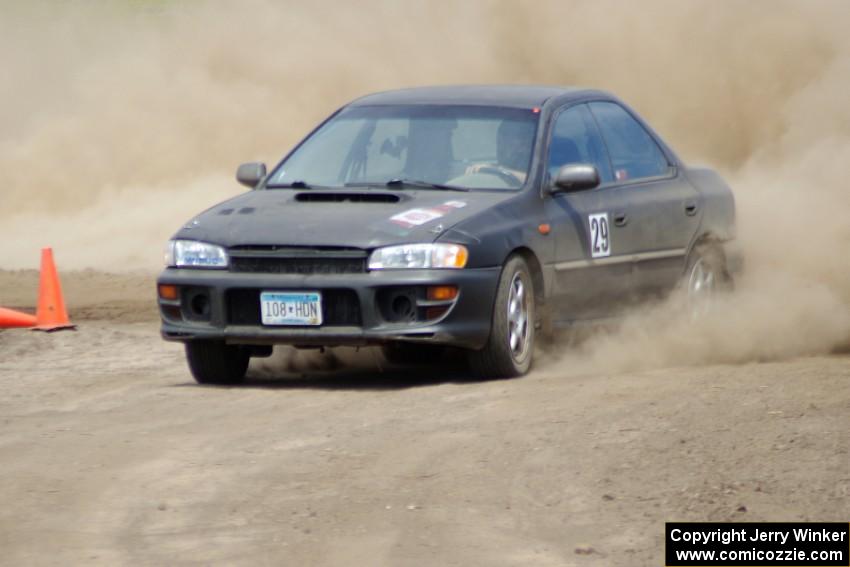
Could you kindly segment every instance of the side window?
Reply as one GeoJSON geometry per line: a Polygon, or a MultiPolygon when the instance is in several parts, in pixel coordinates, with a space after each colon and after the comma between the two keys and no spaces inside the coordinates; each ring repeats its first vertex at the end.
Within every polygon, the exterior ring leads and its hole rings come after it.
{"type": "Polygon", "coordinates": [[[554,178],[561,166],[573,163],[584,163],[596,166],[602,183],[613,181],[610,164],[600,135],[586,106],[582,104],[568,109],[558,115],[554,124],[550,141],[547,168],[550,179],[554,178]]]}
{"type": "Polygon", "coordinates": [[[618,104],[610,102],[594,102],[589,104],[607,146],[610,157],[615,179],[621,181],[663,175],[668,172],[670,165],[658,146],[645,129],[618,104]]]}

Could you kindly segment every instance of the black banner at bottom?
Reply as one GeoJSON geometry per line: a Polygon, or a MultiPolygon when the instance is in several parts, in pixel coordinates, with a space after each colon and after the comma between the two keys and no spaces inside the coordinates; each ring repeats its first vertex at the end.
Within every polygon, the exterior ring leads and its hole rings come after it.
{"type": "Polygon", "coordinates": [[[798,566],[805,567],[850,567],[850,523],[773,523],[666,523],[665,544],[665,563],[667,567],[729,566],[744,567],[798,566]]]}

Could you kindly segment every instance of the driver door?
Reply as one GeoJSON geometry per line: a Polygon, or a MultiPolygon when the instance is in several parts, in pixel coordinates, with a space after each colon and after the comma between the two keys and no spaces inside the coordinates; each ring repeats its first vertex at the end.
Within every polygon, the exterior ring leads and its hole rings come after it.
{"type": "Polygon", "coordinates": [[[598,169],[602,186],[592,190],[547,195],[545,205],[555,243],[553,295],[556,323],[569,323],[577,320],[604,318],[614,315],[634,299],[634,278],[632,257],[641,247],[640,235],[634,234],[634,225],[620,222],[631,214],[629,196],[611,184],[614,180],[604,143],[586,104],[567,107],[554,117],[548,147],[546,183],[550,185],[561,166],[573,163],[592,164],[598,169]]]}

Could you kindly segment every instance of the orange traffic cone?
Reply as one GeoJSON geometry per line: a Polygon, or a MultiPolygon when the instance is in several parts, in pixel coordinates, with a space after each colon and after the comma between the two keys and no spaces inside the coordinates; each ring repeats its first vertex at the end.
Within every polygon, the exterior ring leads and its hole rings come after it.
{"type": "Polygon", "coordinates": [[[25,313],[9,309],[0,308],[0,328],[25,327],[34,327],[37,321],[35,316],[25,313]]]}
{"type": "Polygon", "coordinates": [[[58,275],[54,262],[51,248],[43,248],[42,252],[39,291],[39,297],[36,316],[37,323],[35,329],[50,332],[65,329],[75,329],[68,317],[65,307],[58,275]]]}

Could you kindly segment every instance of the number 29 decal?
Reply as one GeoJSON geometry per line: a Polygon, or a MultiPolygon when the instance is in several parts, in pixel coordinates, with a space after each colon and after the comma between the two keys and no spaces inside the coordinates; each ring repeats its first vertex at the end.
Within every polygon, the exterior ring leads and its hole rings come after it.
{"type": "Polygon", "coordinates": [[[593,258],[610,256],[611,250],[611,246],[609,225],[607,212],[589,215],[588,218],[590,233],[590,246],[592,259],[593,258]]]}

